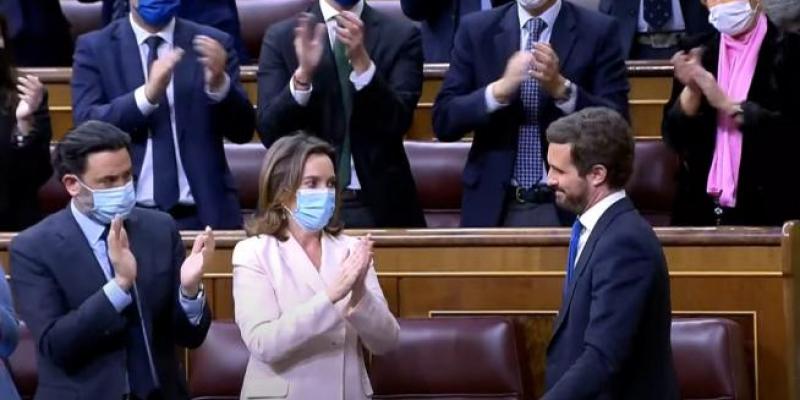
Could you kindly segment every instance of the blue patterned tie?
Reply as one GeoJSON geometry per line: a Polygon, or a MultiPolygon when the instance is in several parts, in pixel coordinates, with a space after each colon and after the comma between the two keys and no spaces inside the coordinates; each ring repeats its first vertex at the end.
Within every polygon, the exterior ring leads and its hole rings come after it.
{"type": "Polygon", "coordinates": [[[566,267],[566,277],[563,288],[565,300],[572,280],[575,267],[581,233],[583,229],[583,226],[577,218],[576,218],[572,228],[569,245],[568,256],[566,267]]]}
{"type": "MultiPolygon", "coordinates": [[[[544,176],[544,169],[541,150],[541,128],[539,123],[541,108],[541,87],[539,81],[530,77],[521,84],[520,95],[524,112],[524,120],[519,129],[519,135],[514,177],[518,185],[525,188],[530,188],[544,176]]],[[[541,18],[532,18],[525,23],[525,28],[529,35],[524,49],[530,51],[547,25],[541,18]]]]}
{"type": "Polygon", "coordinates": [[[652,30],[657,31],[664,27],[671,18],[672,16],[672,0],[643,0],[642,5],[644,19],[652,29],[652,30]]]}

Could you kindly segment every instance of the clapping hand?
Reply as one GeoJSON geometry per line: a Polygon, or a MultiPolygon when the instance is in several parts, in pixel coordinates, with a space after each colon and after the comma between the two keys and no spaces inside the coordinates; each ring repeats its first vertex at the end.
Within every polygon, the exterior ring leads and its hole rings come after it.
{"type": "Polygon", "coordinates": [[[210,227],[206,227],[205,231],[196,237],[190,254],[183,262],[180,273],[181,289],[184,294],[191,298],[195,298],[199,292],[200,284],[204,271],[211,262],[215,249],[215,240],[213,231],[210,227]]]}

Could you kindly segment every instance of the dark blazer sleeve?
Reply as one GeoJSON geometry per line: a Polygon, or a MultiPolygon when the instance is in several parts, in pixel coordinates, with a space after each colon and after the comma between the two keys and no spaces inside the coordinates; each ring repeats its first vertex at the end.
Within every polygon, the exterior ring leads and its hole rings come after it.
{"type": "MultiPolygon", "coordinates": [[[[455,37],[450,64],[441,89],[436,99],[433,110],[433,125],[436,136],[439,140],[448,142],[461,140],[467,133],[489,124],[490,118],[485,99],[486,85],[475,85],[476,73],[474,67],[474,60],[481,56],[480,51],[474,48],[470,35],[470,27],[465,22],[458,30],[455,37]]],[[[497,61],[505,63],[505,59],[497,61]]]]}
{"type": "Polygon", "coordinates": [[[370,83],[360,90],[354,92],[353,101],[353,115],[351,119],[351,132],[369,135],[377,135],[383,138],[402,138],[410,127],[415,109],[421,93],[423,82],[423,63],[422,42],[419,30],[415,27],[408,30],[408,34],[399,38],[401,46],[396,58],[392,63],[388,76],[384,77],[377,71],[370,83]]]}
{"type": "Polygon", "coordinates": [[[401,7],[405,15],[411,19],[416,21],[431,20],[437,19],[450,3],[461,0],[400,0],[401,7]]]}
{"type": "Polygon", "coordinates": [[[133,91],[114,98],[109,98],[104,91],[103,79],[98,62],[101,58],[94,52],[98,47],[102,47],[101,37],[95,35],[101,31],[79,37],[76,46],[73,65],[73,74],[71,82],[72,90],[73,122],[77,125],[88,120],[100,120],[115,125],[124,131],[132,134],[138,132],[145,134],[146,130],[139,128],[145,128],[148,122],[147,118],[138,108],[133,91]]]}
{"type": "MultiPolygon", "coordinates": [[[[8,284],[4,277],[0,281],[0,358],[8,358],[14,351],[18,343],[19,334],[18,331],[18,322],[14,310],[12,298],[8,284]]],[[[4,271],[0,265],[0,272],[4,271]]]]}
{"type": "Polygon", "coordinates": [[[173,304],[173,324],[176,345],[192,349],[200,346],[204,340],[210,327],[211,319],[211,315],[207,297],[203,309],[203,313],[199,324],[195,325],[191,323],[181,305],[179,300],[180,270],[185,258],[186,251],[177,227],[173,223],[172,236],[172,252],[174,271],[174,282],[173,287],[176,288],[173,304]]]}
{"type": "Polygon", "coordinates": [[[70,310],[61,290],[42,258],[44,252],[41,247],[47,238],[41,238],[35,242],[29,237],[18,236],[11,244],[10,261],[13,266],[11,273],[13,288],[20,315],[32,332],[37,344],[39,352],[67,371],[79,368],[107,349],[110,341],[119,341],[117,335],[122,332],[126,324],[124,317],[117,312],[101,288],[89,297],[76,309],[70,310]]]}
{"type": "Polygon", "coordinates": [[[619,38],[619,24],[613,20],[605,32],[603,38],[595,48],[595,52],[593,56],[594,66],[591,70],[592,77],[590,86],[584,87],[578,86],[578,93],[576,105],[576,110],[591,107],[607,107],[616,110],[628,119],[629,118],[628,101],[629,86],[625,61],[625,57],[619,38]]]}
{"type": "Polygon", "coordinates": [[[623,232],[607,234],[608,239],[594,250],[592,260],[599,260],[592,266],[590,319],[586,329],[582,354],[543,397],[543,400],[569,399],[573,400],[594,399],[606,390],[630,353],[633,341],[638,329],[647,298],[657,279],[660,265],[656,253],[642,237],[630,229],[623,232]]]}
{"type": "Polygon", "coordinates": [[[50,177],[52,173],[50,150],[49,146],[52,136],[51,122],[48,105],[48,96],[46,91],[42,103],[34,113],[34,119],[33,128],[21,146],[11,146],[10,158],[12,167],[21,173],[14,173],[9,176],[12,188],[28,187],[37,188],[46,182],[50,177]]]}
{"type": "Polygon", "coordinates": [[[213,131],[221,134],[225,138],[235,143],[248,143],[252,138],[255,127],[255,111],[240,81],[240,68],[238,55],[233,38],[226,34],[221,40],[227,54],[226,72],[230,79],[230,88],[227,96],[213,107],[213,131]]]}

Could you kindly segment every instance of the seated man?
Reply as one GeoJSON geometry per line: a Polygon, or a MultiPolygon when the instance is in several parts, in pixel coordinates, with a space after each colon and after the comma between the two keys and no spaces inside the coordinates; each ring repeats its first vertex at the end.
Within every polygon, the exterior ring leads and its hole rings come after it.
{"type": "Polygon", "coordinates": [[[238,143],[248,142],[252,138],[255,122],[254,110],[239,81],[239,67],[231,38],[218,30],[175,17],[176,9],[162,2],[153,3],[149,0],[132,0],[129,17],[116,20],[103,29],[81,36],[77,41],[72,82],[73,119],[76,125],[88,120],[100,120],[113,124],[131,134],[135,181],[138,205],[168,212],[177,220],[180,229],[201,229],[205,226],[224,229],[238,229],[243,225],[237,192],[224,155],[223,139],[238,143]]]}
{"type": "Polygon", "coordinates": [[[347,228],[390,227],[422,227],[425,222],[403,143],[403,137],[409,128],[422,88],[422,49],[419,31],[409,22],[391,18],[380,13],[361,0],[318,0],[307,14],[275,24],[265,34],[259,64],[258,130],[266,148],[281,137],[302,130],[312,133],[333,144],[337,150],[337,179],[343,204],[341,218],[347,228]]]}
{"type": "MultiPolygon", "coordinates": [[[[5,363],[14,351],[18,343],[19,336],[18,327],[18,322],[14,311],[12,299],[8,284],[4,276],[0,280],[0,364],[5,363]]],[[[6,368],[0,365],[0,399],[9,400],[19,400],[20,398],[12,379],[6,368]]],[[[6,271],[0,265],[0,272],[6,271]]]]}
{"type": "Polygon", "coordinates": [[[170,216],[158,211],[136,208],[129,136],[112,125],[91,120],[70,132],[56,145],[54,165],[72,200],[66,208],[19,234],[11,243],[10,250],[12,284],[21,316],[32,332],[37,353],[38,385],[35,398],[41,400],[84,399],[188,399],[184,378],[176,358],[175,346],[195,348],[203,342],[209,328],[211,317],[201,285],[202,274],[214,253],[214,236],[209,229],[197,236],[189,258],[174,222],[170,216]]]}
{"type": "Polygon", "coordinates": [[[571,215],[557,212],[553,202],[554,195],[544,182],[547,143],[543,134],[551,122],[560,117],[589,106],[608,106],[627,116],[629,86],[616,23],[611,18],[561,0],[520,0],[512,4],[468,16],[460,26],[456,37],[451,64],[433,109],[433,126],[439,141],[455,141],[474,131],[474,139],[463,176],[462,227],[522,226],[557,226],[571,223],[571,215]]]}

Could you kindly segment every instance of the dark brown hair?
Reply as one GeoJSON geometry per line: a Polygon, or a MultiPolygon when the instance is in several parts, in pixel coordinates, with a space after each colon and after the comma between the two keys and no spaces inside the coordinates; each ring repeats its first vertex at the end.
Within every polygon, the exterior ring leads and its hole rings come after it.
{"type": "Polygon", "coordinates": [[[587,108],[560,119],[552,123],[547,130],[547,140],[551,143],[571,145],[571,159],[581,176],[586,176],[594,165],[603,165],[607,171],[607,182],[610,189],[619,189],[623,188],[632,174],[634,153],[635,148],[631,126],[620,114],[609,108],[594,107],[587,108]]]}
{"type": "MultiPolygon", "coordinates": [[[[289,213],[286,208],[291,201],[301,184],[306,161],[311,155],[320,154],[328,156],[333,162],[335,158],[335,151],[331,145],[316,137],[303,133],[299,133],[291,136],[283,137],[272,144],[267,153],[260,173],[258,209],[256,215],[246,222],[245,227],[246,233],[250,236],[263,234],[272,236],[282,241],[288,240],[287,231],[289,213]]],[[[338,218],[339,210],[339,194],[337,190],[337,204],[333,216],[324,229],[329,234],[336,235],[340,233],[342,228],[338,218]]]]}

